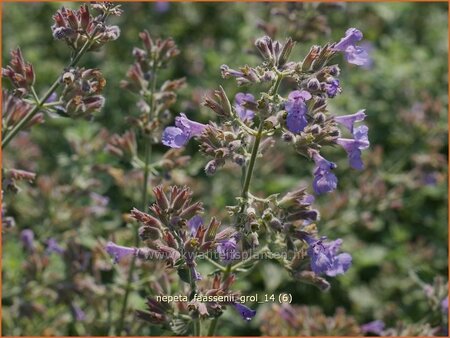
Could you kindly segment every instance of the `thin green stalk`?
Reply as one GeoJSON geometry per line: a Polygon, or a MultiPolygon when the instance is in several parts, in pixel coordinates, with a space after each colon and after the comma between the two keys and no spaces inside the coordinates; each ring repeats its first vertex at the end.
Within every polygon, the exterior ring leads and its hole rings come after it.
{"type": "MultiPolygon", "coordinates": [[[[215,334],[215,332],[219,318],[220,317],[217,317],[213,319],[209,327],[208,331],[207,336],[214,336],[215,334]]],[[[223,276],[223,280],[226,280],[229,276],[231,272],[231,264],[227,265],[227,266],[223,276]]]]}
{"type": "MultiPolygon", "coordinates": [[[[150,169],[150,161],[152,148],[151,139],[150,135],[144,135],[144,180],[142,190],[142,210],[146,210],[148,206],[148,181],[150,169]]],[[[136,258],[137,257],[133,256],[128,273],[127,281],[125,289],[125,293],[122,304],[117,332],[119,336],[122,332],[124,327],[126,311],[127,307],[128,300],[131,289],[132,278],[136,265],[136,258]]],[[[149,104],[150,108],[147,116],[149,122],[154,111],[154,95],[156,88],[156,76],[155,67],[153,67],[153,74],[151,86],[151,91],[149,97],[149,104]]],[[[138,229],[134,229],[134,246],[138,246],[139,242],[139,238],[138,229]]]]}
{"type": "MultiPolygon", "coordinates": [[[[246,202],[248,199],[249,190],[251,181],[258,152],[263,132],[264,120],[261,116],[258,129],[252,148],[250,160],[248,166],[245,171],[245,177],[243,186],[241,194],[242,199],[246,202]]],[[[273,86],[269,91],[269,95],[275,95],[277,92],[281,83],[283,77],[283,73],[277,73],[277,77],[275,82],[273,86]]],[[[217,317],[212,320],[208,332],[208,336],[214,336],[218,321],[220,317],[217,317]]],[[[225,272],[223,276],[223,281],[229,276],[232,271],[232,267],[230,263],[227,267],[225,272]]],[[[245,206],[245,202],[242,206],[242,210],[245,206]]],[[[235,265],[235,270],[236,268],[239,263],[235,265]]],[[[240,211],[243,212],[243,210],[240,211]]]]}
{"type": "Polygon", "coordinates": [[[246,171],[246,177],[245,175],[244,185],[242,190],[241,197],[245,199],[245,201],[248,197],[248,192],[250,185],[251,179],[253,175],[253,172],[260,143],[262,136],[262,132],[264,124],[264,120],[261,118],[259,125],[257,134],[256,134],[252,149],[251,155],[248,167],[246,171]]]}
{"type": "MultiPolygon", "coordinates": [[[[62,75],[60,75],[43,96],[41,99],[35,98],[37,102],[33,108],[11,131],[7,133],[3,136],[2,145],[2,150],[6,147],[17,133],[25,127],[26,125],[40,109],[42,109],[44,105],[47,100],[56,89],[59,85],[61,81],[62,75]]],[[[100,25],[97,25],[94,30],[92,34],[82,47],[77,53],[69,64],[68,68],[74,67],[78,63],[81,58],[87,51],[90,47],[96,34],[100,27],[100,25]]],[[[105,14],[101,20],[102,22],[106,19],[107,15],[105,14]]],[[[32,89],[32,93],[35,94],[33,87],[32,89]]]]}

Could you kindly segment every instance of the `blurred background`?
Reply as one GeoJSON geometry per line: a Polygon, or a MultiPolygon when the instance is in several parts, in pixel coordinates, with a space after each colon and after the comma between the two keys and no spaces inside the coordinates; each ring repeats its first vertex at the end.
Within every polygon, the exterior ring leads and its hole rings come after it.
{"type": "MultiPolygon", "coordinates": [[[[367,168],[361,172],[351,171],[340,149],[327,150],[327,158],[338,163],[339,188],[334,192],[317,198],[315,206],[322,214],[318,227],[321,234],[344,240],[343,250],[353,255],[353,266],[345,275],[331,280],[331,291],[325,292],[291,279],[286,271],[271,261],[260,262],[250,273],[240,276],[235,288],[245,294],[290,292],[299,314],[334,321],[339,330],[328,332],[319,325],[302,324],[288,334],[309,335],[328,334],[351,335],[351,328],[377,319],[382,320],[398,334],[425,335],[428,329],[442,324],[442,310],[436,299],[446,293],[448,270],[447,165],[448,161],[447,106],[448,5],[444,3],[310,3],[125,3],[123,15],[112,20],[122,31],[119,39],[84,57],[80,64],[88,68],[100,68],[107,81],[105,108],[90,121],[51,117],[28,133],[19,134],[3,155],[4,166],[37,172],[36,182],[20,184],[21,192],[4,195],[5,214],[15,218],[15,226],[3,227],[3,290],[2,295],[3,335],[113,335],[128,267],[114,266],[102,247],[110,239],[124,245],[132,245],[133,234],[124,214],[140,203],[142,175],[103,150],[110,134],[124,132],[129,126],[125,117],[138,114],[135,97],[118,86],[134,60],[131,52],[134,46],[140,46],[138,32],[147,29],[153,37],[173,37],[182,52],[160,76],[161,80],[186,77],[187,86],[179,92],[176,104],[170,109],[174,117],[181,111],[201,123],[216,119],[212,112],[199,105],[204,94],[222,84],[231,99],[239,90],[234,81],[221,79],[219,68],[224,63],[234,68],[261,62],[252,44],[256,38],[266,35],[282,40],[290,36],[298,42],[291,60],[301,60],[312,45],[338,41],[350,26],[360,29],[374,62],[369,69],[356,68],[340,60],[342,94],[330,102],[332,114],[351,114],[366,107],[371,147],[363,155],[367,168]],[[24,251],[19,235],[23,229],[33,229],[38,255],[24,251]],[[65,250],[65,255],[45,254],[46,240],[54,238],[65,250]]],[[[52,16],[60,6],[79,8],[76,3],[5,3],[3,7],[2,63],[9,63],[9,51],[20,45],[25,58],[35,66],[37,94],[43,94],[68,63],[70,51],[62,42],[54,40],[51,33],[52,16]]],[[[205,159],[199,154],[196,142],[191,142],[183,153],[192,157],[187,167],[153,179],[155,184],[166,182],[191,185],[197,199],[203,199],[207,215],[227,219],[225,206],[232,204],[239,187],[240,168],[228,166],[211,178],[204,174],[205,159]]],[[[304,185],[310,189],[312,165],[288,147],[281,146],[271,150],[266,161],[259,163],[251,189],[262,196],[304,185]]],[[[256,319],[247,324],[230,310],[225,313],[217,331],[220,335],[287,335],[274,304],[258,305],[256,319]]],[[[133,319],[133,309],[145,309],[145,296],[152,293],[152,286],[164,269],[139,262],[127,320],[129,335],[161,335],[169,333],[133,319]]],[[[152,155],[158,160],[167,149],[159,144],[152,155]]],[[[209,266],[199,265],[200,272],[208,272],[209,266]]],[[[178,283],[169,276],[168,283],[178,283]]]]}

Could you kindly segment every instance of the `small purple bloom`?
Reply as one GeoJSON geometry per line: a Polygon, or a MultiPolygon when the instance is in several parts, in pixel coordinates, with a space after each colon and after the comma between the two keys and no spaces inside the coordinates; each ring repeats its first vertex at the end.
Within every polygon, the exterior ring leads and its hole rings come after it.
{"type": "Polygon", "coordinates": [[[335,116],[334,119],[337,122],[341,124],[345,127],[352,133],[353,133],[354,125],[356,122],[360,122],[364,120],[366,116],[365,111],[365,109],[361,109],[357,113],[349,115],[335,116]]]}
{"type": "Polygon", "coordinates": [[[58,244],[54,238],[49,238],[46,242],[47,246],[46,251],[47,254],[55,253],[60,255],[64,253],[64,249],[58,244]]]}
{"type": "Polygon", "coordinates": [[[200,215],[196,215],[190,219],[187,223],[188,227],[191,237],[194,237],[196,234],[199,227],[203,224],[203,220],[201,216],[200,215]]]}
{"type": "Polygon", "coordinates": [[[325,274],[328,276],[333,277],[340,274],[344,274],[350,267],[352,262],[352,258],[350,254],[346,253],[337,254],[343,241],[339,239],[329,242],[325,242],[325,238],[318,240],[308,236],[306,239],[309,245],[307,252],[309,257],[311,258],[311,269],[316,275],[325,274]]]}
{"type": "Polygon", "coordinates": [[[237,242],[235,237],[231,237],[231,238],[224,240],[220,241],[217,246],[217,251],[219,254],[220,259],[225,263],[229,263],[234,260],[236,259],[237,253],[237,242]]]}
{"type": "Polygon", "coordinates": [[[330,192],[336,189],[337,185],[337,177],[330,171],[338,167],[335,163],[328,161],[324,158],[317,152],[314,152],[313,159],[316,165],[313,172],[314,176],[313,185],[314,190],[317,194],[321,194],[325,193],[330,192]]]}
{"type": "Polygon", "coordinates": [[[250,102],[255,103],[255,99],[253,95],[251,94],[241,93],[237,93],[235,97],[235,108],[236,112],[241,120],[245,122],[245,121],[249,121],[253,119],[255,115],[255,112],[246,108],[243,106],[246,101],[250,102]]]}
{"type": "Polygon", "coordinates": [[[172,148],[181,148],[187,143],[189,139],[195,136],[199,136],[203,131],[206,125],[193,121],[189,120],[184,113],[181,113],[179,117],[176,118],[175,123],[176,127],[167,127],[164,131],[162,137],[162,142],[163,144],[172,148]]]}
{"type": "Polygon", "coordinates": [[[441,308],[442,312],[446,315],[448,314],[448,297],[446,297],[446,298],[442,300],[441,304],[441,308]]]}
{"type": "Polygon", "coordinates": [[[51,103],[56,102],[57,98],[58,100],[58,96],[54,91],[47,99],[45,102],[46,103],[51,103]]]}
{"type": "Polygon", "coordinates": [[[86,316],[84,311],[77,305],[73,303],[72,302],[71,306],[74,316],[77,321],[81,321],[85,320],[86,316]]]}
{"type": "Polygon", "coordinates": [[[156,1],[154,4],[154,8],[157,13],[163,13],[167,12],[170,8],[170,3],[166,1],[156,1]]]}
{"type": "Polygon", "coordinates": [[[117,245],[116,244],[112,242],[108,242],[105,249],[109,255],[113,257],[114,264],[115,263],[119,263],[124,257],[131,256],[136,254],[136,249],[117,245]]]}
{"type": "Polygon", "coordinates": [[[360,46],[356,46],[356,43],[360,41],[363,37],[362,32],[355,28],[351,28],[346,31],[346,36],[339,41],[334,47],[338,51],[344,52],[347,62],[360,66],[368,66],[371,62],[369,55],[365,49],[360,46]]]}
{"type": "Polygon", "coordinates": [[[234,306],[235,308],[244,320],[249,321],[256,315],[256,310],[253,310],[242,304],[238,303],[234,303],[234,306]]]}
{"type": "Polygon", "coordinates": [[[327,94],[329,98],[334,98],[337,94],[341,92],[340,82],[338,79],[334,79],[327,83],[325,85],[325,89],[327,94]]]}
{"type": "Polygon", "coordinates": [[[384,329],[385,325],[386,324],[382,321],[380,320],[376,320],[362,325],[361,328],[364,334],[371,333],[378,335],[381,335],[384,329]]]}
{"type": "Polygon", "coordinates": [[[285,108],[287,112],[286,124],[288,130],[294,133],[298,133],[302,131],[306,127],[307,123],[306,117],[307,109],[305,101],[311,99],[311,94],[305,90],[299,91],[298,90],[290,93],[287,101],[285,104],[285,108]]]}
{"type": "Polygon", "coordinates": [[[20,234],[20,239],[22,243],[26,250],[30,251],[30,252],[34,251],[35,246],[34,245],[34,234],[32,230],[30,229],[24,229],[26,230],[22,230],[20,234]]]}
{"type": "Polygon", "coordinates": [[[190,269],[192,277],[195,281],[203,280],[202,279],[202,277],[200,273],[194,268],[196,267],[191,267],[190,269]]]}
{"type": "Polygon", "coordinates": [[[336,141],[336,143],[342,146],[348,155],[349,163],[351,167],[357,170],[362,170],[364,167],[361,157],[361,150],[367,149],[370,144],[368,138],[368,127],[364,125],[354,128],[353,133],[354,139],[338,138],[336,141]]]}
{"type": "Polygon", "coordinates": [[[184,146],[188,141],[189,139],[189,135],[185,133],[182,129],[175,127],[166,127],[163,133],[162,138],[162,143],[167,146],[173,148],[180,148],[184,146]]]}

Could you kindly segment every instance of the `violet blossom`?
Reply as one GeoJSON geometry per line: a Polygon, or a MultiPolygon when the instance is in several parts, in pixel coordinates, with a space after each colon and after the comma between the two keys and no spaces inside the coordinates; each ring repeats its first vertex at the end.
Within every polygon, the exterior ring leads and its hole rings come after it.
{"type": "Polygon", "coordinates": [[[35,246],[34,241],[34,232],[30,229],[25,229],[21,231],[20,235],[20,239],[22,243],[26,250],[30,251],[30,252],[34,251],[35,246]]]}
{"type": "Polygon", "coordinates": [[[196,215],[190,219],[187,223],[188,227],[191,237],[194,237],[196,234],[199,228],[203,223],[203,220],[201,216],[200,215],[196,215]]]}
{"type": "Polygon", "coordinates": [[[176,118],[175,123],[176,127],[167,127],[164,131],[162,137],[162,143],[167,146],[173,148],[180,148],[184,146],[191,138],[195,136],[199,136],[203,131],[206,125],[190,120],[187,117],[184,113],[181,113],[179,117],[176,118]]]}
{"type": "Polygon", "coordinates": [[[354,125],[356,122],[360,122],[364,120],[366,116],[365,111],[365,109],[361,109],[357,113],[349,115],[335,116],[334,119],[336,122],[341,124],[345,127],[352,133],[353,133],[354,125]]]}
{"type": "Polygon", "coordinates": [[[234,306],[235,308],[244,320],[249,321],[256,315],[256,310],[253,310],[242,304],[238,303],[234,303],[234,306]]]}
{"type": "Polygon", "coordinates": [[[124,257],[135,255],[137,250],[136,248],[132,248],[123,246],[116,245],[116,244],[112,242],[108,242],[105,248],[107,253],[111,256],[113,257],[113,262],[115,263],[119,263],[124,257]]]}
{"type": "Polygon", "coordinates": [[[362,32],[355,28],[349,28],[346,32],[345,37],[340,40],[334,47],[335,50],[343,52],[347,61],[347,62],[360,66],[368,66],[371,62],[369,55],[365,49],[360,46],[357,46],[356,43],[362,40],[363,36],[362,32]]]}
{"type": "Polygon", "coordinates": [[[336,143],[342,146],[348,155],[349,163],[351,167],[357,170],[362,170],[364,167],[361,157],[361,150],[367,149],[370,144],[368,138],[368,127],[364,125],[354,128],[353,133],[354,139],[338,138],[336,141],[336,143]]]}
{"type": "Polygon", "coordinates": [[[318,152],[313,152],[313,159],[316,165],[313,172],[314,176],[313,185],[314,190],[317,194],[321,194],[325,193],[330,192],[336,189],[337,185],[337,177],[331,171],[338,166],[334,163],[329,161],[322,157],[318,152]]]}
{"type": "Polygon", "coordinates": [[[60,246],[54,238],[49,238],[46,242],[47,246],[46,251],[47,254],[55,253],[60,255],[64,253],[64,249],[60,246]]]}
{"type": "Polygon", "coordinates": [[[364,334],[370,333],[378,335],[381,335],[385,327],[385,323],[383,321],[379,320],[376,320],[362,325],[361,328],[361,329],[364,334]]]}
{"type": "Polygon", "coordinates": [[[255,114],[256,113],[252,110],[248,109],[244,106],[245,102],[250,102],[255,103],[255,99],[253,95],[252,94],[244,93],[237,93],[235,97],[235,108],[236,112],[241,120],[245,122],[246,121],[250,121],[254,118],[255,114]]]}
{"type": "Polygon", "coordinates": [[[311,268],[314,273],[318,275],[325,274],[328,276],[333,277],[340,274],[344,274],[350,267],[352,262],[352,258],[350,254],[344,253],[337,254],[343,241],[339,239],[329,242],[325,242],[326,236],[318,240],[308,236],[306,239],[309,245],[307,252],[309,257],[311,258],[311,268]]]}
{"type": "Polygon", "coordinates": [[[300,133],[305,128],[308,123],[306,119],[307,108],[305,102],[312,97],[310,93],[306,91],[302,90],[302,91],[297,90],[290,93],[287,101],[285,104],[285,108],[287,112],[286,124],[288,130],[294,133],[300,133]]]}

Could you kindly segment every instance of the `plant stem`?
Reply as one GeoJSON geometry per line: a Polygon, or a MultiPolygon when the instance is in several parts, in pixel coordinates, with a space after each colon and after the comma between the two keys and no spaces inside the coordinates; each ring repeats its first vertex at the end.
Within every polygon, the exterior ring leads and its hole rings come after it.
{"type": "Polygon", "coordinates": [[[248,167],[246,171],[246,174],[242,191],[241,196],[243,199],[247,200],[248,196],[248,192],[250,185],[251,179],[253,175],[253,172],[260,143],[261,139],[264,122],[265,121],[261,118],[259,125],[257,134],[256,134],[252,149],[251,155],[248,167]]]}
{"type": "MultiPolygon", "coordinates": [[[[52,94],[60,84],[62,77],[62,73],[51,86],[41,99],[36,99],[36,104],[30,112],[8,133],[4,135],[2,142],[2,150],[4,149],[18,132],[26,126],[26,125],[40,109],[42,109],[46,101],[52,94]]],[[[100,25],[97,25],[94,30],[92,34],[85,43],[82,47],[76,54],[70,63],[68,68],[74,67],[91,46],[91,44],[96,34],[100,28],[100,25]]],[[[99,20],[103,22],[107,18],[107,13],[99,20]]],[[[33,87],[32,89],[32,93],[35,94],[33,87]]]]}
{"type": "MultiPolygon", "coordinates": [[[[150,135],[144,134],[144,180],[142,190],[142,210],[146,210],[148,206],[148,181],[150,169],[150,160],[152,148],[151,139],[150,135]]],[[[136,256],[133,256],[128,272],[127,283],[125,289],[125,293],[122,304],[117,332],[119,336],[122,332],[124,327],[127,305],[130,292],[133,275],[136,265],[136,256]]],[[[149,104],[150,108],[147,115],[147,122],[149,122],[154,111],[154,95],[156,88],[156,76],[155,67],[153,67],[151,90],[149,97],[149,104]]],[[[134,245],[136,248],[139,244],[139,238],[138,229],[134,228],[134,245]]]]}
{"type": "MultiPolygon", "coordinates": [[[[241,214],[248,199],[249,190],[251,181],[258,152],[263,133],[264,119],[261,115],[260,118],[259,125],[252,148],[250,160],[248,166],[245,171],[245,177],[243,186],[241,194],[242,199],[246,202],[242,204],[241,214]]],[[[277,92],[281,83],[284,74],[278,72],[276,80],[269,92],[270,95],[275,95],[277,92]]],[[[219,317],[217,317],[212,320],[208,332],[208,336],[214,336],[219,317]]],[[[229,276],[232,271],[232,267],[230,263],[226,268],[225,272],[223,276],[223,281],[229,276]]],[[[238,266],[239,268],[239,263],[234,266],[235,270],[238,266]]]]}
{"type": "MultiPolygon", "coordinates": [[[[207,336],[214,336],[215,334],[215,332],[219,318],[220,317],[215,317],[212,321],[208,330],[207,336]]],[[[231,272],[231,264],[227,265],[227,266],[223,276],[222,280],[226,280],[229,276],[231,272]]]]}

